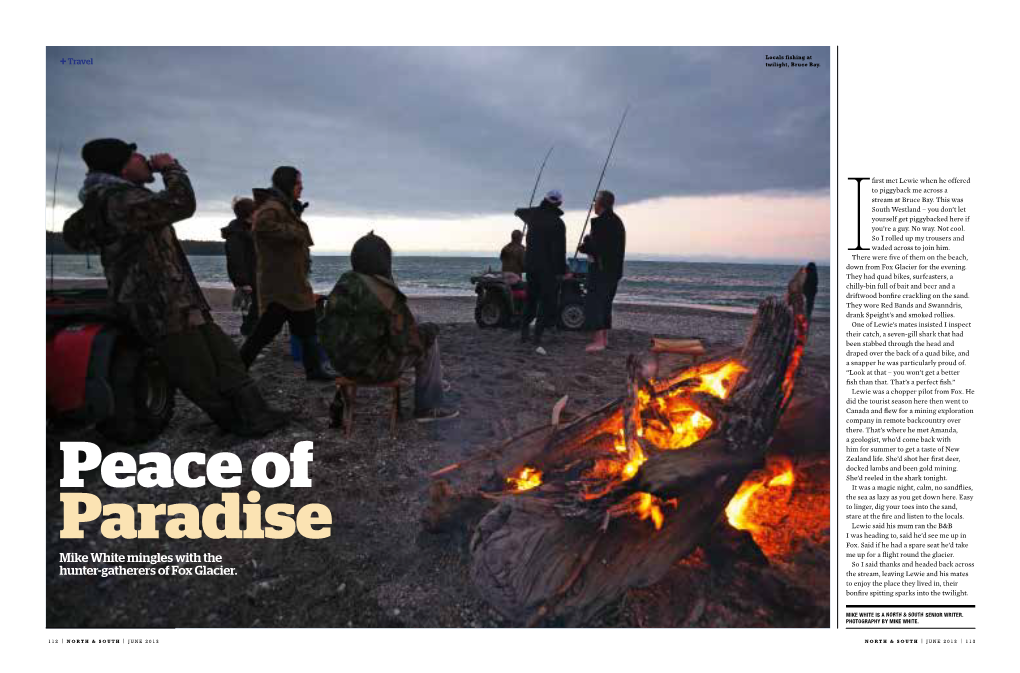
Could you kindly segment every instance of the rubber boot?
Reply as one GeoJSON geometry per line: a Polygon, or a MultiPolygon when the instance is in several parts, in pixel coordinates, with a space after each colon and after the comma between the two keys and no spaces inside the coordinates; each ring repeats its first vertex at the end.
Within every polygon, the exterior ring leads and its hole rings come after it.
{"type": "Polygon", "coordinates": [[[303,364],[305,369],[307,381],[334,381],[337,375],[329,369],[322,361],[320,353],[320,346],[315,336],[301,338],[300,342],[303,364]]]}
{"type": "Polygon", "coordinates": [[[218,406],[214,408],[208,406],[203,409],[219,428],[227,432],[233,432],[238,424],[238,418],[233,406],[230,404],[226,404],[221,407],[218,406]]]}
{"type": "Polygon", "coordinates": [[[246,370],[249,370],[257,357],[259,353],[260,348],[253,344],[250,336],[246,338],[239,350],[239,355],[246,370]]]}
{"type": "Polygon", "coordinates": [[[261,437],[278,428],[286,425],[289,420],[289,414],[269,407],[254,382],[250,382],[230,394],[230,398],[233,404],[236,420],[231,432],[242,437],[261,437]]]}

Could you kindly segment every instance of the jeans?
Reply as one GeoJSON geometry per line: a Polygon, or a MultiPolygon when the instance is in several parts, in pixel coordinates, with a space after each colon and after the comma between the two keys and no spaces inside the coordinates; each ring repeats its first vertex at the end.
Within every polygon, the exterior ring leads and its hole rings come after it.
{"type": "Polygon", "coordinates": [[[415,367],[415,412],[422,412],[442,406],[444,399],[444,395],[442,386],[443,374],[438,339],[420,357],[405,363],[404,369],[415,367]]]}

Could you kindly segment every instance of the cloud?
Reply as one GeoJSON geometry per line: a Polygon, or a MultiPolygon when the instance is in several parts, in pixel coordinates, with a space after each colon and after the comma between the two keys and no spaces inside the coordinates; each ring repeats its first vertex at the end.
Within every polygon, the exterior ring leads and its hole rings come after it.
{"type": "Polygon", "coordinates": [[[231,197],[267,183],[274,166],[292,163],[303,170],[310,215],[339,217],[460,218],[506,213],[527,201],[541,157],[556,143],[540,189],[561,188],[570,209],[587,207],[619,116],[628,102],[632,107],[605,180],[623,204],[666,198],[759,193],[827,193],[829,182],[829,48],[220,48],[108,48],[52,47],[47,49],[47,185],[51,181],[58,144],[64,147],[60,200],[69,206],[85,169],[77,154],[85,140],[114,135],[138,143],[143,152],[170,151],[189,169],[203,214],[225,214],[231,197]],[[765,68],[764,54],[810,54],[822,67],[794,69],[765,68]],[[93,58],[92,66],[61,66],[61,57],[93,58]]]}

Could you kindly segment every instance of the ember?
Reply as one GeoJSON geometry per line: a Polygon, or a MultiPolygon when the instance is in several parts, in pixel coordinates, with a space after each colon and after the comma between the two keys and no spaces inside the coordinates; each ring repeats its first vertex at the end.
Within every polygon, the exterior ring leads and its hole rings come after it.
{"type": "Polygon", "coordinates": [[[639,392],[639,401],[643,410],[652,404],[652,417],[645,421],[645,427],[639,429],[639,436],[646,436],[641,431],[647,429],[647,439],[658,448],[670,450],[686,448],[703,438],[712,427],[712,420],[698,409],[690,400],[689,395],[696,392],[704,392],[725,400],[739,375],[747,370],[737,361],[727,361],[720,364],[708,365],[690,372],[690,379],[698,381],[694,387],[682,387],[657,396],[653,399],[644,391],[639,392]]]}
{"type": "Polygon", "coordinates": [[[511,489],[518,491],[526,491],[535,488],[541,484],[542,472],[530,467],[524,467],[516,477],[512,476],[507,478],[507,482],[511,489]]]}
{"type": "Polygon", "coordinates": [[[784,489],[783,498],[789,495],[794,483],[794,476],[792,466],[789,460],[784,458],[777,458],[769,463],[763,474],[759,472],[751,475],[745,480],[736,494],[727,506],[725,511],[730,525],[739,530],[758,531],[760,527],[754,514],[763,506],[767,507],[774,503],[774,498],[763,497],[769,489],[784,489]]]}
{"type": "Polygon", "coordinates": [[[630,514],[638,515],[639,520],[651,519],[656,530],[660,530],[665,519],[662,507],[669,505],[675,508],[679,505],[676,498],[665,501],[648,493],[640,492],[632,495],[622,502],[609,508],[607,520],[604,527],[614,518],[630,514]]]}

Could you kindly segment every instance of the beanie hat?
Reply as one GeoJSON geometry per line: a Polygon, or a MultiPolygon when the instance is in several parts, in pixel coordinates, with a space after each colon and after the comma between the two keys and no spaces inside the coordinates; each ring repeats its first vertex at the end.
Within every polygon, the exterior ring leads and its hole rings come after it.
{"type": "Polygon", "coordinates": [[[129,160],[137,148],[136,144],[112,138],[103,138],[90,141],[83,146],[81,153],[82,158],[90,171],[100,172],[118,175],[129,160]]]}
{"type": "Polygon", "coordinates": [[[375,235],[373,230],[366,235],[360,238],[354,245],[351,252],[351,262],[352,268],[355,272],[370,275],[379,275],[392,279],[392,252],[390,247],[384,239],[375,235]]]}

